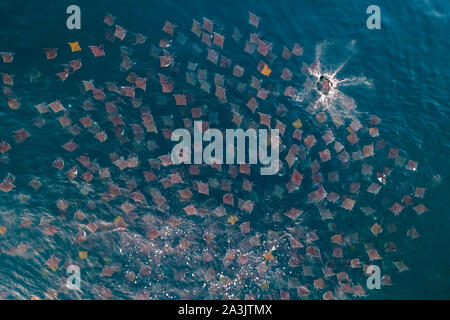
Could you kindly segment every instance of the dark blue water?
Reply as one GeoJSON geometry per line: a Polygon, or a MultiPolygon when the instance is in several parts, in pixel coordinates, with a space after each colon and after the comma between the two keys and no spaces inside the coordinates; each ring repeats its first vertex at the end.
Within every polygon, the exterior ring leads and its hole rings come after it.
{"type": "MultiPolygon", "coordinates": [[[[279,59],[272,69],[279,71],[286,64],[295,75],[291,85],[301,90],[305,78],[300,71],[302,63],[310,64],[314,61],[316,44],[326,41],[333,44],[327,52],[325,65],[334,66],[350,56],[350,60],[341,72],[342,77],[365,75],[373,84],[372,89],[358,86],[345,88],[345,94],[354,98],[362,123],[373,113],[383,119],[378,128],[389,145],[399,147],[406,152],[407,158],[419,161],[418,175],[402,177],[392,192],[420,186],[427,186],[424,203],[430,210],[419,217],[408,214],[398,222],[401,234],[395,236],[402,245],[399,254],[410,270],[398,274],[390,259],[381,268],[391,275],[393,285],[368,294],[368,298],[411,299],[450,298],[450,257],[448,247],[450,226],[448,194],[450,190],[448,162],[450,142],[449,135],[449,60],[450,5],[444,1],[319,1],[202,1],[103,1],[89,2],[43,1],[0,1],[0,51],[15,51],[14,64],[0,64],[0,71],[15,74],[12,90],[22,103],[20,110],[10,110],[4,97],[0,103],[0,141],[5,138],[13,148],[7,154],[9,160],[0,163],[0,180],[11,172],[15,177],[15,190],[0,194],[0,226],[8,226],[5,235],[0,235],[0,297],[28,299],[34,296],[44,298],[48,288],[60,291],[59,298],[96,298],[109,296],[102,291],[105,285],[116,298],[135,298],[139,292],[154,298],[211,298],[224,297],[199,288],[189,274],[202,274],[209,266],[181,262],[183,254],[165,258],[147,257],[137,248],[145,235],[145,224],[138,225],[125,235],[110,232],[105,235],[89,236],[86,245],[78,246],[72,242],[80,227],[70,221],[77,208],[111,223],[121,212],[118,208],[123,201],[102,204],[98,196],[106,187],[96,180],[88,196],[79,195],[80,186],[69,182],[63,173],[76,163],[75,157],[84,153],[97,160],[101,167],[108,166],[121,184],[134,177],[143,190],[142,171],[148,169],[147,159],[169,152],[172,145],[161,137],[156,138],[162,151],[156,155],[137,143],[119,144],[111,128],[108,141],[102,146],[87,133],[74,137],[60,126],[55,115],[43,115],[47,122],[41,129],[32,124],[38,115],[34,104],[60,99],[69,110],[73,122],[87,114],[80,106],[86,95],[79,87],[80,81],[92,79],[100,86],[106,81],[119,81],[124,85],[124,79],[131,70],[142,75],[150,68],[159,72],[158,63],[148,53],[164,34],[161,29],[167,19],[178,25],[175,32],[186,35],[187,50],[176,44],[176,60],[185,65],[189,61],[197,61],[206,56],[204,52],[198,55],[189,49],[194,40],[190,31],[193,18],[200,22],[203,16],[212,19],[229,42],[236,26],[246,39],[249,33],[248,10],[261,17],[258,31],[266,41],[272,42],[279,59]],[[143,46],[124,45],[133,49],[134,68],[120,73],[119,43],[109,43],[104,37],[106,27],[102,20],[108,11],[117,17],[117,24],[150,37],[143,46]],[[65,267],[71,260],[82,263],[83,276],[89,289],[79,295],[60,288],[65,280],[65,267]],[[108,154],[113,152],[126,156],[131,152],[140,154],[144,169],[123,173],[114,169],[108,154]],[[79,3],[82,15],[82,30],[68,31],[65,25],[67,5],[79,3]],[[63,83],[53,75],[63,70],[63,65],[79,56],[83,62],[83,68],[63,83]],[[381,30],[366,29],[366,7],[375,3],[381,7],[381,30]],[[304,48],[304,55],[287,63],[280,60],[282,46],[292,47],[296,41],[304,48]],[[152,274],[129,285],[124,279],[127,270],[138,270],[142,264],[152,266],[152,274]],[[121,265],[121,271],[108,280],[98,277],[104,265],[121,265]],[[32,136],[22,144],[14,144],[13,133],[24,126],[32,136]],[[8,250],[21,242],[31,247],[24,257],[9,255],[8,250]],[[94,59],[87,45],[105,44],[106,57],[94,59]],[[63,197],[73,204],[66,215],[58,213],[54,203],[63,197]],[[83,148],[69,155],[60,146],[72,138],[83,148]],[[52,253],[61,260],[57,273],[52,272],[44,265],[52,253]],[[50,165],[58,155],[65,158],[66,168],[59,174],[50,165]],[[47,220],[60,230],[52,237],[41,234],[47,220]],[[46,61],[43,48],[59,47],[58,58],[46,61]],[[68,50],[66,41],[79,41],[83,51],[75,55],[68,50]],[[413,224],[421,236],[411,240],[406,237],[406,226],[413,224]],[[43,186],[36,192],[26,186],[33,177],[39,177],[43,186]],[[38,69],[42,76],[31,84],[25,74],[38,69]],[[33,228],[19,228],[20,221],[25,217],[33,219],[33,228]],[[77,253],[82,250],[90,251],[88,261],[80,261],[77,253]],[[86,209],[88,200],[98,201],[96,210],[86,209]],[[345,45],[355,39],[355,51],[350,54],[345,45]]],[[[287,196],[278,202],[270,198],[271,184],[284,186],[287,177],[273,180],[254,176],[255,188],[260,193],[249,221],[253,222],[252,232],[266,234],[268,230],[285,231],[285,222],[273,223],[264,212],[273,214],[279,205],[288,210],[293,202],[303,203],[306,194],[287,196]]],[[[208,223],[201,219],[184,220],[183,205],[174,204],[169,214],[181,218],[183,224],[178,232],[169,236],[180,238],[185,234],[193,234],[194,249],[186,253],[192,260],[201,259],[201,250],[196,250],[198,233],[209,229],[208,223]]],[[[182,126],[181,118],[172,102],[160,107],[157,102],[161,95],[158,81],[149,81],[143,104],[149,106],[159,125],[163,115],[175,114],[175,127],[182,126]]],[[[281,273],[272,272],[269,289],[253,289],[258,280],[252,279],[231,289],[234,297],[243,298],[250,290],[259,298],[279,298],[281,273]]],[[[212,105],[211,110],[219,112],[220,121],[229,121],[214,94],[203,96],[185,84],[183,92],[199,94],[195,103],[212,105]]],[[[289,124],[299,117],[314,130],[304,105],[282,100],[289,110],[285,123],[289,124]]],[[[225,54],[253,71],[259,60],[243,53],[241,46],[229,46],[225,54]]],[[[123,107],[122,113],[127,124],[141,122],[139,111],[123,107]]],[[[169,216],[144,207],[137,215],[142,216],[150,211],[149,223],[157,225],[161,217],[169,216]]],[[[94,120],[101,124],[108,118],[101,107],[92,112],[94,120]]],[[[230,91],[228,100],[245,105],[248,100],[230,91]]],[[[224,256],[226,240],[218,237],[216,251],[224,256]]],[[[326,222],[310,222],[317,230],[326,229],[326,222]]],[[[222,193],[213,191],[210,196],[221,202],[222,193]]],[[[164,240],[151,247],[153,252],[164,245],[164,240]]],[[[223,272],[233,280],[236,274],[228,269],[223,272]]],[[[389,195],[399,201],[403,193],[389,195]]],[[[355,216],[351,224],[364,223],[355,216]]],[[[361,234],[367,233],[370,224],[361,229],[361,234]]],[[[280,257],[279,264],[287,266],[287,261],[280,257]]],[[[392,212],[377,217],[379,222],[392,212]]],[[[295,291],[290,289],[291,298],[297,298],[295,291]]],[[[223,267],[212,265],[216,273],[223,267]]],[[[357,283],[365,284],[362,276],[357,283]]],[[[289,277],[297,277],[295,270],[289,277]]]]}

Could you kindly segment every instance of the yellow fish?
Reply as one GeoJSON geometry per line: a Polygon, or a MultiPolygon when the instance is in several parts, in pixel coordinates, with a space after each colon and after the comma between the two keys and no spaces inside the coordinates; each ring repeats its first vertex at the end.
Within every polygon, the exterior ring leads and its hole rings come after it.
{"type": "Polygon", "coordinates": [[[76,42],[68,42],[68,44],[70,47],[72,52],[82,51],[80,50],[82,50],[78,42],[79,41],[74,41],[76,42]]]}
{"type": "Polygon", "coordinates": [[[82,259],[87,259],[88,255],[88,252],[86,251],[79,251],[79,258],[82,259]]]}
{"type": "Polygon", "coordinates": [[[300,119],[299,118],[294,122],[292,124],[296,129],[300,129],[302,127],[302,123],[300,119]]]}
{"type": "Polygon", "coordinates": [[[116,226],[122,223],[124,223],[124,219],[120,216],[119,216],[114,219],[114,223],[116,226]]]}
{"type": "Polygon", "coordinates": [[[237,217],[232,215],[228,218],[227,222],[228,222],[233,225],[235,225],[235,223],[240,219],[237,217]]]}
{"type": "Polygon", "coordinates": [[[261,71],[262,74],[266,76],[269,76],[270,75],[272,70],[265,64],[264,65],[264,66],[262,70],[261,71]]]}
{"type": "Polygon", "coordinates": [[[264,258],[269,261],[273,260],[274,258],[273,253],[272,255],[272,251],[268,251],[268,252],[264,254],[264,258]]]}

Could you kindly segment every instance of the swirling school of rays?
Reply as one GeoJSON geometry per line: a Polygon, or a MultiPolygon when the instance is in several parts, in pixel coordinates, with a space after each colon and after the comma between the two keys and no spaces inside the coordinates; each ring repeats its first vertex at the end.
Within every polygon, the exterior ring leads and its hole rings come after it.
{"type": "MultiPolygon", "coordinates": [[[[366,287],[366,268],[374,263],[383,269],[382,286],[392,286],[391,274],[408,270],[404,252],[420,234],[416,228],[427,209],[423,202],[427,185],[414,185],[422,166],[404,151],[383,139],[379,116],[359,113],[355,100],[344,93],[347,86],[371,87],[372,83],[363,76],[342,78],[338,75],[350,58],[334,69],[321,62],[327,46],[324,42],[317,46],[314,61],[308,65],[302,58],[304,49],[298,44],[275,46],[258,33],[259,18],[250,12],[248,30],[229,29],[203,16],[201,23],[194,19],[190,30],[166,20],[158,38],[125,29],[111,13],[105,16],[105,37],[96,43],[70,42],[54,48],[43,48],[42,59],[60,69],[57,74],[42,74],[36,69],[24,75],[14,74],[14,50],[2,52],[2,89],[8,106],[1,111],[10,119],[20,119],[20,111],[33,115],[29,122],[13,121],[14,130],[0,135],[1,170],[0,199],[0,264],[20,267],[3,275],[0,284],[0,298],[27,299],[89,298],[98,299],[346,299],[367,297],[372,294],[366,287]],[[193,130],[194,120],[202,120],[204,128],[277,128],[280,133],[280,151],[281,169],[276,176],[259,176],[259,164],[173,165],[170,155],[172,130],[179,128],[193,130]],[[50,101],[40,101],[38,91],[44,78],[61,88],[50,101]],[[81,289],[68,288],[66,268],[75,264],[81,269],[81,289]],[[83,73],[103,58],[112,64],[109,81],[98,72],[83,73]],[[32,102],[16,94],[17,81],[33,93],[32,102]],[[51,133],[51,143],[39,143],[39,132],[51,133]],[[14,171],[14,163],[28,164],[25,171],[14,171]]],[[[348,50],[355,52],[353,41],[348,50]]]]}

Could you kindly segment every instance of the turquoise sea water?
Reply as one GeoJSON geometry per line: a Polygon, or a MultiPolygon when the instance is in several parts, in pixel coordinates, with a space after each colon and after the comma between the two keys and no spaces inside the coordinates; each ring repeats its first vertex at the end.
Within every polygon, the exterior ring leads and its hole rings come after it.
{"type": "MultiPolygon", "coordinates": [[[[5,234],[0,236],[0,297],[30,299],[33,295],[43,298],[49,288],[61,291],[60,298],[101,298],[106,286],[116,298],[135,298],[139,292],[154,298],[222,298],[228,296],[217,289],[217,295],[203,288],[197,277],[208,272],[210,266],[195,263],[202,256],[196,248],[205,230],[220,232],[223,225],[215,226],[201,218],[186,219],[182,204],[174,204],[166,214],[148,207],[138,208],[138,217],[148,214],[148,219],[123,234],[97,231],[97,235],[89,235],[85,244],[78,246],[72,242],[80,227],[72,222],[75,209],[82,209],[88,216],[110,222],[120,214],[120,201],[103,204],[99,198],[105,187],[96,177],[91,184],[94,191],[85,196],[80,195],[81,183],[71,184],[63,173],[74,165],[85,171],[75,159],[86,153],[102,167],[108,166],[122,188],[133,177],[143,191],[142,171],[149,169],[146,159],[169,153],[172,145],[160,135],[156,140],[161,151],[149,152],[144,144],[134,143],[131,129],[126,129],[130,143],[119,144],[111,125],[106,144],[100,144],[86,132],[74,137],[56,121],[57,115],[42,115],[47,124],[40,128],[32,124],[39,115],[33,105],[60,99],[74,122],[87,113],[80,107],[87,94],[80,90],[80,81],[92,79],[101,87],[105,81],[117,81],[126,86],[125,78],[131,70],[143,76],[150,69],[160,72],[157,61],[149,55],[152,44],[157,46],[166,20],[176,23],[175,34],[183,33],[187,47],[174,44],[175,60],[185,68],[187,62],[205,60],[206,50],[190,33],[192,19],[207,17],[215,22],[219,32],[226,35],[225,46],[227,56],[253,72],[260,58],[255,54],[251,57],[242,51],[244,42],[235,46],[227,45],[236,26],[247,39],[249,31],[248,10],[261,17],[258,31],[266,41],[272,42],[279,60],[272,66],[274,74],[287,65],[295,74],[291,86],[301,90],[305,79],[300,66],[314,62],[316,44],[329,42],[323,64],[331,68],[351,57],[339,75],[346,77],[363,75],[372,81],[373,87],[356,86],[342,89],[355,100],[361,122],[367,123],[370,114],[376,114],[383,120],[378,127],[386,142],[405,151],[408,159],[419,161],[418,175],[399,176],[389,196],[398,200],[415,186],[428,187],[423,203],[430,209],[418,218],[409,212],[397,222],[400,234],[394,237],[399,243],[399,254],[410,270],[398,274],[389,257],[382,270],[390,273],[393,285],[368,294],[368,298],[402,299],[450,298],[450,257],[448,247],[450,230],[449,139],[450,5],[444,1],[268,1],[169,1],[112,1],[78,2],[82,15],[81,30],[69,31],[65,25],[67,5],[77,2],[33,1],[0,1],[0,51],[15,51],[13,64],[0,64],[0,71],[15,75],[12,90],[22,103],[20,110],[10,110],[5,92],[0,103],[0,141],[5,139],[12,147],[0,164],[0,180],[10,173],[15,176],[14,191],[0,194],[0,226],[7,226],[5,234]],[[105,30],[111,30],[102,21],[108,11],[117,18],[117,24],[149,37],[144,45],[138,46],[105,41],[105,30]],[[170,215],[178,217],[182,222],[179,231],[156,243],[145,244],[147,224],[157,226],[162,234],[161,220],[170,215]],[[154,253],[173,238],[178,238],[171,246],[176,247],[180,238],[191,233],[194,247],[184,254],[166,257],[155,254],[149,258],[138,248],[143,243],[154,253]],[[65,280],[65,267],[71,260],[82,263],[82,275],[88,289],[79,294],[58,289],[65,280]],[[137,152],[141,158],[142,170],[117,171],[108,156],[113,152],[126,156],[137,152]],[[375,3],[381,7],[381,30],[366,29],[366,7],[375,3]],[[84,66],[62,83],[54,74],[64,69],[64,63],[80,57],[84,66]],[[135,65],[126,72],[120,72],[120,45],[132,48],[135,65]],[[288,62],[281,61],[281,46],[291,47],[296,42],[304,48],[304,55],[288,62]],[[149,265],[153,272],[131,284],[124,280],[127,270],[138,274],[142,265],[149,265]],[[120,265],[120,270],[111,278],[98,278],[104,265],[120,265]],[[94,59],[87,45],[105,44],[106,57],[94,59]],[[14,144],[13,132],[25,127],[31,136],[22,144],[14,144]],[[21,243],[31,247],[24,257],[11,255],[9,249],[21,243]],[[56,274],[44,266],[52,254],[62,260],[56,274]],[[69,200],[71,206],[66,214],[59,213],[54,204],[61,198],[69,200]],[[81,148],[70,155],[60,147],[72,138],[81,148]],[[64,158],[67,167],[59,174],[51,165],[58,155],[64,158]],[[59,47],[57,59],[46,61],[43,48],[59,47]],[[75,55],[68,50],[67,41],[79,41],[83,51],[75,55]],[[59,228],[54,236],[43,235],[42,231],[48,221],[59,228]],[[37,193],[26,186],[33,177],[39,177],[42,186],[37,193]],[[407,239],[406,230],[412,223],[421,235],[416,239],[407,239]],[[41,77],[32,83],[25,75],[39,70],[41,77]],[[33,220],[32,228],[20,228],[23,217],[33,220]],[[89,260],[80,262],[78,251],[89,251],[89,260]],[[198,43],[202,51],[198,54],[188,44],[198,43]],[[95,211],[88,208],[88,199],[97,202],[95,211]],[[355,40],[353,53],[346,46],[355,40]],[[191,262],[181,261],[188,255],[191,262]]],[[[269,219],[278,209],[286,211],[293,205],[308,211],[305,193],[294,193],[274,201],[271,194],[275,185],[284,186],[290,174],[272,179],[254,175],[255,206],[251,216],[239,215],[240,222],[251,221],[252,233],[285,232],[289,222],[269,219]]],[[[232,281],[232,297],[244,298],[250,291],[258,298],[280,298],[280,290],[288,290],[292,299],[297,298],[295,286],[280,284],[289,260],[280,254],[277,268],[267,278],[271,285],[266,290],[258,289],[261,280],[250,279],[243,288],[232,281]]],[[[173,114],[176,126],[182,126],[182,117],[172,100],[162,106],[159,81],[150,81],[142,103],[150,108],[159,128],[164,128],[161,116],[173,114]]],[[[197,105],[206,104],[211,112],[217,112],[222,128],[230,124],[230,115],[212,94],[203,96],[186,84],[177,84],[176,89],[195,95],[197,105]]],[[[288,126],[300,116],[306,131],[315,132],[313,117],[304,111],[306,106],[283,98],[288,113],[283,120],[288,126]]],[[[339,220],[341,230],[361,228],[361,234],[368,233],[370,225],[360,211],[361,219],[356,214],[339,220]]],[[[223,257],[230,242],[241,240],[231,230],[227,238],[217,237],[216,253],[223,257]]],[[[140,113],[130,107],[127,99],[128,107],[120,107],[125,124],[140,123],[140,113]]],[[[319,219],[305,219],[304,224],[321,234],[329,222],[319,219]]],[[[211,267],[234,280],[237,270],[224,268],[220,257],[211,267]]],[[[89,113],[100,125],[108,120],[103,106],[89,113]]],[[[246,106],[248,95],[240,95],[229,90],[229,101],[246,106]]],[[[348,169],[341,177],[341,182],[364,181],[357,174],[348,169]]],[[[289,275],[312,288],[310,278],[303,278],[302,272],[294,271],[289,275]]],[[[391,219],[392,212],[376,214],[379,223],[391,219]]],[[[223,192],[211,192],[210,198],[221,204],[223,192]]],[[[345,140],[346,130],[335,131],[335,136],[345,140]]],[[[358,206],[370,205],[370,200],[362,196],[358,206]]],[[[317,276],[321,266],[308,261],[317,276]]],[[[208,206],[207,198],[196,198],[198,204],[208,206]]],[[[206,180],[213,174],[206,171],[198,178],[206,180]]],[[[381,155],[375,154],[374,166],[381,163],[381,155]]],[[[274,114],[268,105],[262,112],[274,114]]],[[[300,163],[297,168],[306,169],[309,165],[300,163]]],[[[360,246],[358,256],[367,256],[360,246]]],[[[323,166],[324,176],[331,169],[323,166]]],[[[204,68],[214,69],[203,61],[204,68]]],[[[335,283],[326,288],[334,291],[335,283]]],[[[362,276],[356,283],[365,282],[362,276]]]]}

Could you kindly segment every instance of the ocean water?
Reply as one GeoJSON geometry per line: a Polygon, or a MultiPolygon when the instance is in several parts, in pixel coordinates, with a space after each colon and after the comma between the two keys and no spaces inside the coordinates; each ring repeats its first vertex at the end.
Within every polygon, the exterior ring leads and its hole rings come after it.
{"type": "MultiPolygon", "coordinates": [[[[263,177],[252,171],[253,193],[248,197],[255,204],[251,214],[227,206],[226,217],[216,217],[209,213],[221,203],[224,192],[211,186],[208,198],[192,190],[193,181],[230,178],[224,164],[221,174],[207,167],[198,177],[190,176],[185,166],[180,170],[185,185],[165,189],[160,183],[144,181],[143,171],[151,170],[147,160],[169,153],[173,144],[162,136],[145,133],[144,143],[135,141],[131,128],[123,126],[129,142],[120,143],[101,101],[94,101],[95,109],[87,112],[80,106],[90,95],[82,89],[80,81],[94,79],[94,84],[104,88],[109,101],[120,95],[108,93],[104,84],[107,80],[129,86],[125,79],[130,72],[149,77],[146,92],[136,90],[136,96],[143,99],[141,107],[133,108],[128,97],[117,103],[125,125],[140,123],[142,107],[149,108],[159,130],[171,126],[164,123],[165,116],[171,116],[175,128],[184,126],[182,119],[191,115],[175,105],[171,94],[162,94],[157,73],[170,74],[175,82],[174,92],[186,93],[196,99],[187,108],[206,105],[202,119],[207,121],[210,114],[217,113],[219,128],[233,128],[230,104],[222,104],[214,95],[213,73],[220,73],[232,79],[231,71],[221,69],[206,61],[206,46],[190,32],[193,18],[200,22],[204,16],[215,22],[214,31],[225,35],[224,54],[253,75],[263,78],[255,69],[260,59],[266,61],[274,71],[270,78],[262,82],[281,94],[261,102],[261,111],[287,124],[286,136],[292,136],[292,123],[299,117],[303,123],[303,137],[321,132],[325,126],[332,128],[335,138],[344,144],[347,124],[337,129],[330,120],[320,126],[306,109],[308,101],[297,102],[283,95],[285,84],[278,76],[286,66],[295,74],[289,85],[301,91],[305,81],[302,64],[310,65],[316,57],[316,47],[325,48],[321,65],[332,70],[348,58],[337,78],[364,76],[372,84],[343,87],[342,91],[356,102],[356,118],[367,127],[370,115],[375,114],[383,121],[377,126],[388,147],[402,148],[402,157],[419,161],[418,171],[413,174],[386,157],[386,150],[376,150],[372,164],[376,173],[387,166],[395,169],[378,200],[364,195],[369,182],[352,165],[341,172],[339,185],[323,182],[326,191],[336,188],[343,195],[352,181],[362,183],[356,207],[380,205],[385,208],[368,217],[356,209],[346,215],[338,209],[334,221],[343,235],[359,231],[361,238],[345,248],[344,256],[359,257],[364,264],[369,264],[363,243],[373,242],[383,259],[374,261],[392,279],[392,285],[374,291],[365,289],[367,299],[448,299],[450,295],[450,257],[448,247],[450,230],[449,191],[449,60],[450,5],[444,1],[275,1],[151,1],[79,1],[0,1],[0,51],[15,52],[13,64],[0,63],[0,72],[14,75],[14,86],[8,86],[20,102],[19,110],[10,109],[6,100],[12,96],[3,90],[0,106],[0,141],[5,140],[13,147],[1,157],[0,181],[10,173],[15,177],[13,191],[0,193],[0,226],[6,226],[4,234],[0,234],[0,297],[7,299],[26,299],[58,295],[60,299],[137,298],[167,298],[220,299],[249,297],[279,299],[282,291],[289,292],[291,299],[303,298],[296,289],[303,284],[312,292],[307,298],[318,299],[329,289],[335,297],[354,298],[351,294],[339,296],[339,285],[334,276],[326,280],[325,290],[315,290],[311,280],[322,277],[322,269],[331,258],[330,220],[320,219],[316,204],[307,203],[307,194],[316,188],[306,181],[311,178],[310,165],[320,148],[293,165],[306,178],[299,190],[279,197],[274,196],[275,185],[284,188],[293,170],[285,167],[276,177],[263,177]],[[108,133],[108,140],[101,145],[86,128],[74,136],[56,120],[63,113],[39,115],[34,105],[51,102],[60,99],[73,122],[88,114],[108,133]],[[87,170],[75,159],[84,153],[103,167],[109,167],[114,181],[123,191],[118,198],[111,201],[102,198],[112,183],[103,181],[94,172],[94,180],[85,184],[79,177],[87,170]],[[161,29],[167,20],[177,25],[172,45],[165,50],[174,53],[177,69],[166,72],[149,53],[162,37],[170,38],[161,29]],[[430,211],[418,216],[408,207],[397,218],[387,209],[405,194],[412,194],[416,186],[428,188],[423,202],[430,211]],[[116,24],[149,37],[144,44],[136,45],[117,39],[112,43],[105,39],[105,30],[115,30],[102,22],[107,12],[116,17],[116,24]],[[302,232],[316,231],[319,236],[315,243],[323,252],[322,259],[310,259],[303,248],[293,249],[282,235],[296,227],[295,234],[305,246],[310,245],[302,232]],[[242,50],[250,32],[257,32],[265,40],[272,43],[277,59],[272,62],[257,53],[249,55],[242,50]],[[187,62],[194,62],[209,72],[210,95],[184,82],[187,62]],[[64,289],[66,266],[76,264],[81,267],[82,291],[64,289]],[[146,205],[135,204],[136,223],[119,208],[137,189],[146,196],[146,205]],[[129,154],[138,154],[140,167],[120,170],[110,160],[111,152],[127,158],[129,154]],[[381,7],[381,30],[368,30],[366,9],[371,3],[381,7]],[[81,7],[81,30],[68,30],[66,9],[72,3],[81,7]],[[83,66],[64,82],[54,75],[64,70],[68,62],[81,57],[83,66]],[[152,203],[152,191],[146,188],[158,189],[168,200],[171,209],[158,211],[152,203]],[[131,48],[134,65],[127,71],[120,70],[120,46],[131,48]],[[288,61],[281,59],[282,46],[292,47],[295,42],[302,46],[303,54],[288,61]],[[238,255],[248,253],[248,264],[222,260],[228,249],[238,249],[238,255]],[[298,222],[276,216],[292,207],[304,210],[298,222]],[[191,202],[178,201],[177,190],[190,186],[194,195],[191,202]],[[191,203],[207,212],[203,216],[186,216],[183,208],[191,203]],[[104,44],[106,56],[95,59],[87,46],[104,44]],[[31,134],[23,143],[16,143],[12,134],[23,127],[31,134]],[[383,251],[384,242],[393,240],[399,247],[394,257],[383,251]],[[71,154],[60,147],[72,138],[80,147],[71,154]],[[129,226],[124,230],[114,230],[114,220],[122,215],[129,226]],[[52,255],[60,259],[59,268],[53,272],[45,264],[52,255]],[[248,24],[249,10],[261,18],[257,30],[248,24]],[[373,238],[369,228],[375,221],[383,226],[383,233],[373,238]],[[79,173],[74,183],[66,177],[65,171],[76,165],[79,173]],[[101,221],[106,224],[94,233],[86,230],[87,223],[101,221]],[[43,48],[58,48],[58,57],[46,60],[43,48]],[[68,48],[67,41],[78,41],[83,51],[73,54],[68,48]],[[248,239],[257,234],[261,235],[262,245],[249,248],[248,239]],[[248,220],[252,226],[249,235],[241,235],[239,224],[248,220]],[[65,166],[61,172],[50,166],[57,157],[64,158],[65,166]],[[71,205],[64,213],[55,206],[59,199],[66,199],[71,205]],[[392,261],[404,261],[410,270],[398,273],[392,261]],[[281,102],[288,110],[284,117],[275,116],[276,105],[281,102]],[[416,239],[407,238],[406,232],[413,225],[421,235],[416,239]],[[73,243],[81,229],[88,235],[82,244],[73,243]],[[168,217],[175,217],[181,224],[172,229],[167,227],[168,217]],[[232,38],[234,26],[242,33],[243,39],[236,43],[232,38]],[[27,185],[35,177],[42,185],[37,192],[27,185]],[[86,220],[78,221],[73,217],[78,208],[86,214],[86,220]],[[262,262],[269,266],[265,276],[255,271],[262,262]],[[107,266],[114,266],[113,276],[100,276],[107,266]],[[388,235],[387,224],[396,222],[398,231],[388,235]],[[157,239],[149,239],[147,231],[156,228],[159,232],[157,239]],[[226,220],[231,214],[240,218],[234,227],[226,220]],[[300,267],[292,267],[288,260],[300,256],[300,267]],[[146,145],[147,140],[155,141],[159,149],[149,150],[146,145]],[[213,252],[213,261],[203,262],[204,252],[213,252]],[[272,247],[276,262],[263,257],[272,247]],[[313,276],[306,276],[302,264],[311,267],[313,276]],[[58,228],[55,234],[48,235],[48,224],[58,228]],[[17,254],[19,244],[28,246],[25,253],[17,254]],[[23,219],[31,219],[31,227],[22,227],[23,219]],[[88,251],[88,259],[80,259],[79,251],[88,251]],[[205,234],[215,234],[213,241],[204,241],[205,234]],[[46,119],[43,126],[36,126],[38,119],[46,119]],[[30,82],[30,73],[41,75],[30,82]]],[[[253,120],[258,123],[259,117],[250,113],[245,104],[256,91],[248,88],[241,94],[230,88],[227,92],[228,101],[240,107],[246,125],[253,120]]],[[[365,276],[350,269],[345,263],[332,262],[336,272],[348,272],[354,285],[365,285],[365,276]]],[[[322,164],[323,177],[337,168],[322,164]]],[[[167,176],[169,170],[163,167],[157,174],[159,180],[167,176]]],[[[232,191],[240,189],[241,179],[240,174],[232,191]]],[[[371,142],[361,134],[361,147],[371,142]]],[[[244,198],[241,189],[235,195],[244,198]]]]}

